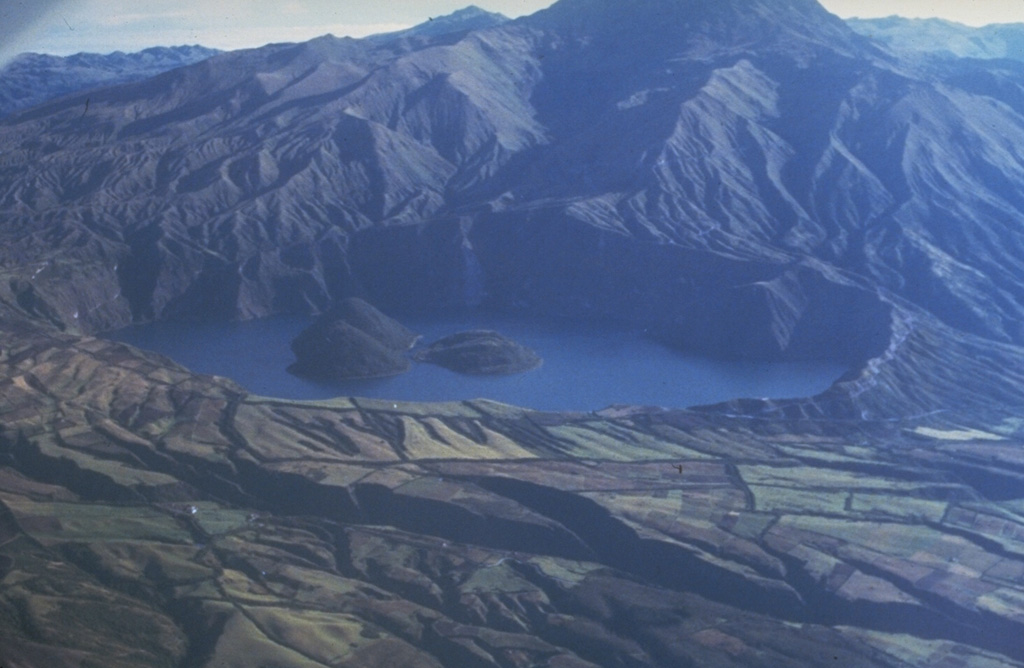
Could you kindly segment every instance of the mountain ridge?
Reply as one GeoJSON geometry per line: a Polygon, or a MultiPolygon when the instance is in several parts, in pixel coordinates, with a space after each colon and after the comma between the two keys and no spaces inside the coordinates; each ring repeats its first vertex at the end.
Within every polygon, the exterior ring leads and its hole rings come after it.
{"type": "MultiPolygon", "coordinates": [[[[55,323],[87,331],[171,317],[253,317],[289,310],[318,312],[344,296],[360,296],[386,307],[440,308],[478,303],[581,317],[615,317],[654,327],[664,339],[708,352],[762,358],[835,357],[862,364],[885,351],[892,309],[938,330],[1010,344],[1024,344],[1024,291],[1017,277],[1024,261],[1020,236],[1009,223],[1022,208],[1021,163],[1011,147],[1024,143],[1024,115],[987,93],[967,86],[959,69],[938,72],[895,59],[809,0],[787,3],[783,12],[737,2],[714,5],[648,0],[622,5],[583,0],[564,0],[537,14],[457,36],[383,41],[332,38],[230,53],[138,83],[96,92],[64,99],[0,125],[2,208],[10,240],[68,206],[51,224],[77,240],[93,281],[87,298],[47,272],[45,243],[22,238],[7,251],[7,263],[30,259],[4,289],[8,299],[55,323]],[[659,23],[659,31],[632,51],[600,47],[631,16],[635,31],[659,23]]],[[[1007,86],[1024,75],[998,70],[1007,86]]]]}
{"type": "Polygon", "coordinates": [[[114,52],[108,54],[82,53],[66,56],[55,56],[46,54],[24,53],[17,56],[0,69],[0,119],[52,99],[101,86],[107,86],[145,79],[165,71],[197,62],[223,52],[196,45],[184,45],[173,47],[152,47],[134,53],[114,52]]]}
{"type": "Polygon", "coordinates": [[[892,16],[878,19],[848,19],[846,23],[859,33],[882,42],[892,48],[908,52],[929,53],[961,58],[1024,60],[1024,23],[1004,23],[975,27],[938,18],[924,19],[914,19],[892,16]]]}

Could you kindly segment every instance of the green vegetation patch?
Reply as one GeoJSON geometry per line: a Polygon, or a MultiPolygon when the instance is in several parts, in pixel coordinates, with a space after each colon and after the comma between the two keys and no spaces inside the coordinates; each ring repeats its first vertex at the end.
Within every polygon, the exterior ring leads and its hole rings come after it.
{"type": "Polygon", "coordinates": [[[989,611],[1001,617],[1013,619],[1018,623],[1024,623],[1024,592],[1004,587],[1002,587],[981,596],[977,599],[977,604],[980,609],[989,611]]]}
{"type": "Polygon", "coordinates": [[[274,588],[278,582],[290,589],[290,598],[292,602],[305,606],[326,607],[335,607],[343,600],[350,597],[361,598],[363,590],[368,586],[365,582],[350,579],[328,571],[287,564],[278,568],[269,576],[272,580],[271,587],[274,588]]]}
{"type": "Polygon", "coordinates": [[[332,462],[325,462],[297,460],[264,464],[266,470],[282,472],[299,475],[310,480],[323,487],[347,487],[375,473],[379,469],[350,464],[343,464],[332,462]]]}
{"type": "MultiPolygon", "coordinates": [[[[642,521],[650,515],[659,513],[664,516],[674,518],[681,514],[683,499],[681,490],[661,490],[654,493],[648,491],[640,492],[604,492],[582,493],[581,496],[594,500],[615,514],[625,516],[642,521]]],[[[714,511],[700,504],[697,509],[703,515],[707,516],[714,511]]]]}
{"type": "Polygon", "coordinates": [[[225,593],[232,601],[246,605],[270,605],[279,602],[279,596],[270,590],[266,585],[252,580],[243,572],[231,569],[224,569],[219,578],[219,582],[225,593]]]}
{"type": "Polygon", "coordinates": [[[181,544],[191,542],[191,537],[185,528],[170,515],[148,506],[118,506],[84,503],[36,503],[23,498],[4,498],[5,502],[28,532],[40,541],[75,541],[79,542],[139,540],[181,544]]]}
{"type": "Polygon", "coordinates": [[[594,421],[548,426],[548,431],[551,435],[573,443],[576,447],[572,453],[574,457],[618,461],[635,461],[671,459],[693,460],[698,459],[707,459],[708,455],[700,450],[687,447],[697,440],[682,432],[670,430],[670,436],[657,429],[646,429],[632,428],[629,422],[594,421]]]}
{"type": "Polygon", "coordinates": [[[948,666],[952,668],[1006,668],[1011,665],[1004,656],[972,647],[943,640],[929,640],[905,634],[895,634],[853,627],[837,627],[844,636],[858,640],[909,666],[948,666]]]}
{"type": "Polygon", "coordinates": [[[97,472],[108,477],[115,483],[124,487],[152,487],[173,486],[179,484],[178,480],[171,476],[134,467],[113,459],[93,456],[84,452],[63,447],[47,438],[40,438],[35,442],[42,454],[53,459],[63,459],[71,461],[80,468],[97,472]]]}
{"type": "Polygon", "coordinates": [[[748,486],[755,498],[755,509],[764,513],[795,514],[843,514],[848,493],[844,491],[819,491],[788,487],[760,485],[753,485],[748,486]]]}
{"type": "Polygon", "coordinates": [[[935,501],[907,496],[855,492],[852,497],[851,510],[858,513],[865,513],[873,515],[893,517],[919,521],[940,522],[945,514],[948,504],[942,501],[935,501]]]}
{"type": "Polygon", "coordinates": [[[67,553],[75,555],[77,561],[95,572],[102,572],[108,579],[112,578],[125,582],[139,582],[144,580],[167,581],[176,584],[214,578],[215,572],[211,567],[192,561],[199,550],[194,546],[134,541],[98,541],[100,542],[70,544],[66,549],[67,553]]]}
{"type": "Polygon", "coordinates": [[[476,570],[460,587],[461,591],[468,593],[499,593],[508,594],[524,592],[534,592],[537,588],[519,575],[516,571],[511,568],[507,558],[503,557],[495,563],[476,570]]]}
{"type": "Polygon", "coordinates": [[[51,596],[35,594],[15,598],[17,607],[26,625],[37,633],[41,641],[51,646],[103,655],[120,660],[129,665],[161,665],[170,668],[178,663],[186,648],[186,639],[169,618],[150,609],[134,605],[127,598],[106,596],[98,590],[91,596],[51,596]]]}
{"type": "Polygon", "coordinates": [[[275,607],[256,607],[248,610],[249,617],[267,638],[282,646],[292,649],[301,654],[329,665],[334,665],[345,658],[361,645],[371,642],[363,634],[366,623],[351,615],[275,607]]]}
{"type": "Polygon", "coordinates": [[[240,612],[233,612],[227,621],[215,647],[211,658],[207,665],[223,668],[323,668],[323,664],[275,641],[267,636],[254,622],[240,612]]]}
{"type": "Polygon", "coordinates": [[[603,420],[587,422],[585,427],[619,443],[619,448],[634,454],[630,456],[630,460],[639,461],[650,459],[711,459],[707,454],[686,447],[687,442],[693,438],[682,436],[677,439],[670,439],[654,430],[631,421],[625,420],[619,421],[603,420]]]}
{"type": "Polygon", "coordinates": [[[600,459],[616,461],[627,461],[658,457],[664,457],[663,453],[653,452],[635,451],[631,448],[622,439],[606,433],[579,425],[564,425],[547,427],[549,434],[571,445],[573,457],[600,459]]]}
{"type": "Polygon", "coordinates": [[[771,485],[812,489],[840,489],[853,491],[861,489],[882,490],[904,489],[911,490],[920,486],[915,483],[880,477],[865,473],[859,473],[833,469],[799,465],[789,466],[742,465],[738,467],[743,479],[751,485],[771,485]]]}
{"type": "MultiPolygon", "coordinates": [[[[374,399],[368,398],[353,399],[353,404],[362,409],[371,411],[388,412],[421,417],[429,416],[479,418],[481,413],[474,409],[473,402],[410,402],[374,399]]],[[[503,405],[492,402],[487,402],[489,407],[503,405]]]]}
{"type": "Polygon", "coordinates": [[[998,503],[999,506],[1006,509],[1020,517],[1021,521],[1024,522],[1024,498],[1004,501],[998,503]]]}
{"type": "Polygon", "coordinates": [[[208,504],[196,504],[199,508],[194,518],[201,528],[210,535],[217,535],[224,534],[244,528],[249,524],[248,518],[251,513],[244,510],[237,510],[214,507],[203,507],[208,504]]]}
{"type": "MultiPolygon", "coordinates": [[[[822,582],[830,578],[836,570],[842,563],[839,559],[806,545],[798,545],[789,551],[789,555],[797,559],[802,563],[804,571],[817,581],[822,582]]],[[[834,590],[843,584],[843,581],[833,581],[831,589],[834,590]]]]}
{"type": "Polygon", "coordinates": [[[730,529],[730,532],[739,537],[751,540],[758,539],[761,535],[776,519],[775,515],[762,513],[741,512],[736,514],[734,523],[730,529]]]}
{"type": "Polygon", "coordinates": [[[834,452],[826,450],[816,450],[812,448],[798,447],[786,445],[778,445],[779,451],[785,455],[800,459],[804,464],[809,466],[835,464],[855,465],[864,463],[864,458],[855,456],[845,453],[834,452]]]}
{"type": "Polygon", "coordinates": [[[575,585],[582,583],[590,574],[603,568],[602,564],[572,561],[551,557],[536,557],[529,560],[530,563],[545,575],[566,584],[575,585]]]}
{"type": "Polygon", "coordinates": [[[949,536],[927,526],[893,522],[853,520],[808,516],[788,516],[780,519],[778,527],[793,528],[814,533],[841,541],[868,547],[874,552],[904,559],[917,558],[923,554],[932,554],[937,562],[947,562],[958,557],[963,551],[972,547],[968,541],[955,536],[949,536]]]}
{"type": "Polygon", "coordinates": [[[260,396],[262,395],[247,395],[243,403],[256,406],[262,405],[283,406],[289,406],[301,408],[310,408],[345,411],[345,410],[355,410],[355,405],[351,399],[343,397],[334,398],[325,400],[297,400],[283,401],[279,398],[260,396]]]}
{"type": "Polygon", "coordinates": [[[249,449],[264,461],[307,459],[346,461],[356,454],[366,457],[391,450],[386,443],[357,429],[345,419],[349,416],[345,412],[304,410],[300,407],[277,404],[242,404],[238,409],[235,419],[235,426],[241,436],[245,439],[249,449]]]}

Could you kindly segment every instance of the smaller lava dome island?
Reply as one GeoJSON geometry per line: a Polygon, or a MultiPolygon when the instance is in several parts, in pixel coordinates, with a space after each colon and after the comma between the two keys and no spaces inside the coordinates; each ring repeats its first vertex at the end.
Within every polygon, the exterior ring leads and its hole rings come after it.
{"type": "Polygon", "coordinates": [[[460,373],[479,375],[494,375],[520,373],[536,368],[542,363],[542,359],[533,351],[491,330],[472,330],[451,335],[443,338],[422,349],[415,351],[413,355],[417,361],[433,363],[460,373]]]}

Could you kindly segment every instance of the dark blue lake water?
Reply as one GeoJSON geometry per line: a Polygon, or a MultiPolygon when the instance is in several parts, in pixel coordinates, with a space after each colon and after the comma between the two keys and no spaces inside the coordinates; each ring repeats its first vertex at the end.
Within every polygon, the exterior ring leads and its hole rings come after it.
{"type": "Polygon", "coordinates": [[[617,325],[543,319],[535,320],[478,312],[455,315],[399,318],[404,324],[423,336],[426,343],[455,332],[480,328],[493,329],[535,350],[544,360],[542,367],[519,375],[491,377],[465,376],[434,365],[414,363],[411,372],[391,378],[325,383],[295,377],[285,370],[295,360],[288,344],[312,319],[297,317],[277,317],[242,323],[160,323],[129,328],[110,334],[110,338],[160,353],[197,372],[230,377],[254,394],[300,400],[351,396],[418,401],[442,401],[484,398],[542,410],[599,410],[613,404],[686,407],[744,397],[780,398],[810,396],[827,389],[846,369],[835,363],[775,363],[719,361],[681,353],[646,338],[641,331],[617,325]]]}

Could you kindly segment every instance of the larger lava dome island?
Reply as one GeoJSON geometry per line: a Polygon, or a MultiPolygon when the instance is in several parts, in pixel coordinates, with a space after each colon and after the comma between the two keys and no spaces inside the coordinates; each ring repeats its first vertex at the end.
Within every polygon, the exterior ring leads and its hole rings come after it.
{"type": "Polygon", "coordinates": [[[405,353],[417,339],[416,335],[363,300],[351,297],[339,303],[296,337],[291,346],[298,360],[288,370],[294,374],[324,380],[335,380],[382,377],[403,373],[409,369],[410,363],[405,353]]]}

